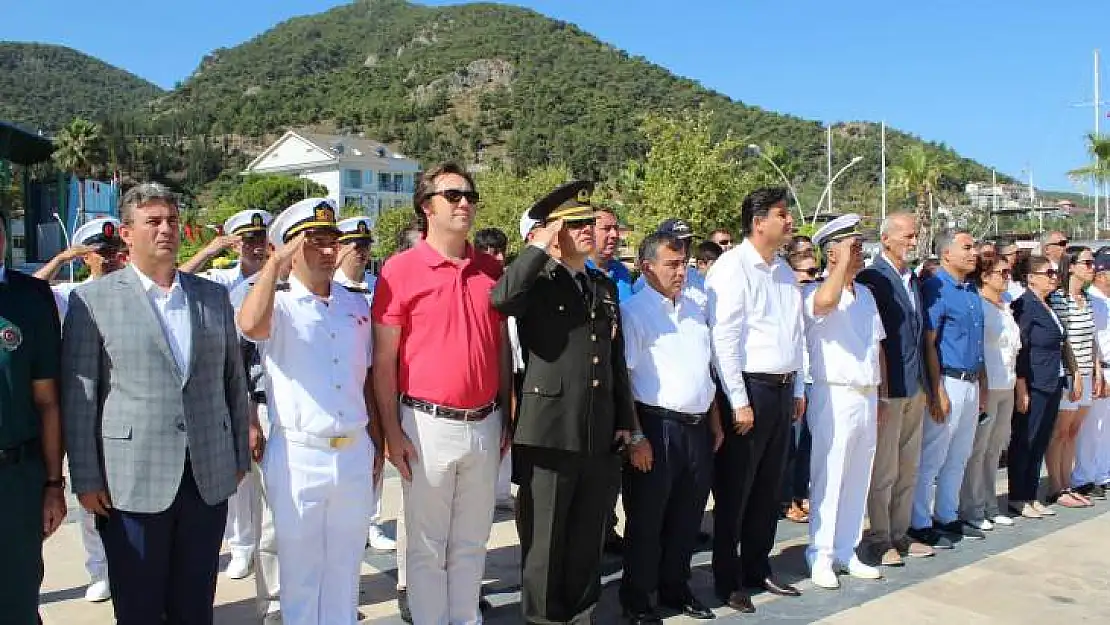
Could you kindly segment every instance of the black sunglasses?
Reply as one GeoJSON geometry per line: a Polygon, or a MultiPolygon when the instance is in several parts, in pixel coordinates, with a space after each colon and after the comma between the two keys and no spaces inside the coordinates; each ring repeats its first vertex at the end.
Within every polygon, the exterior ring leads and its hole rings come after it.
{"type": "Polygon", "coordinates": [[[723,247],[724,246],[731,245],[732,241],[729,239],[724,239],[726,240],[721,240],[717,242],[718,245],[723,247]]]}
{"type": "Polygon", "coordinates": [[[475,204],[479,202],[479,192],[471,190],[448,189],[434,192],[433,191],[432,196],[439,195],[451,204],[457,204],[464,198],[471,204],[475,204]]]}
{"type": "Polygon", "coordinates": [[[1073,264],[1082,265],[1089,267],[1094,267],[1094,259],[1086,259],[1084,260],[1075,260],[1073,264]]]}
{"type": "Polygon", "coordinates": [[[807,275],[811,277],[815,277],[819,274],[819,269],[815,267],[804,269],[798,271],[807,275]]]}
{"type": "Polygon", "coordinates": [[[1059,274],[1057,270],[1049,268],[1043,271],[1035,272],[1031,272],[1032,274],[1037,275],[1042,275],[1051,279],[1056,279],[1059,274]]]}
{"type": "Polygon", "coordinates": [[[1066,239],[1058,241],[1045,243],[1045,246],[1066,246],[1070,242],[1066,239]]]}

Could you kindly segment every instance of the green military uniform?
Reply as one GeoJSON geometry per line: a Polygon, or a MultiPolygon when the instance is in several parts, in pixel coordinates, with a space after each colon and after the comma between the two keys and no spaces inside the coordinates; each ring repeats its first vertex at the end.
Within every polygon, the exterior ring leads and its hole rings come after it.
{"type": "Polygon", "coordinates": [[[612,450],[616,430],[635,428],[634,408],[624,354],[616,285],[597,269],[585,269],[585,292],[572,271],[537,247],[528,246],[509,267],[490,295],[494,306],[504,314],[514,316],[526,365],[515,425],[513,457],[514,480],[519,484],[517,519],[522,551],[522,607],[527,623],[588,623],[600,593],[600,566],[609,518],[619,489],[621,457],[612,450]]]}
{"type": "Polygon", "coordinates": [[[40,419],[33,400],[32,381],[57,379],[59,372],[60,330],[57,314],[48,285],[44,282],[6,269],[0,283],[0,498],[6,510],[0,519],[0,619],[6,625],[21,625],[37,623],[38,595],[43,576],[42,542],[43,538],[43,504],[46,473],[40,442],[40,419]]]}

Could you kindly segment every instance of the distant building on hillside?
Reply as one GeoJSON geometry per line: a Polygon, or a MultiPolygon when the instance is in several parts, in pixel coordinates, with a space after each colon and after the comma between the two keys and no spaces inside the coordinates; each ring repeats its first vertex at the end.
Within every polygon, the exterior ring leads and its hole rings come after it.
{"type": "Polygon", "coordinates": [[[318,134],[302,130],[289,130],[265,150],[246,167],[243,174],[285,174],[307,178],[328,188],[328,196],[341,206],[354,205],[361,206],[369,217],[376,218],[383,210],[410,204],[415,181],[421,170],[420,164],[415,160],[393,151],[385,144],[358,136],[318,134]]]}

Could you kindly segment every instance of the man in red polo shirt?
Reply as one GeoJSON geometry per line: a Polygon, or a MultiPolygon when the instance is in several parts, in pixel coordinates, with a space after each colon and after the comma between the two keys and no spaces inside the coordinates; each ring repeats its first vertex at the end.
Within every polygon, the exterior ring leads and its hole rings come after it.
{"type": "Polygon", "coordinates": [[[474,249],[467,241],[478,199],[471,176],[456,164],[443,164],[423,174],[414,195],[414,208],[426,237],[411,249],[391,258],[380,272],[372,309],[374,328],[374,380],[386,435],[389,458],[403,477],[408,597],[415,624],[480,624],[478,604],[487,543],[493,518],[496,480],[504,437],[499,398],[508,397],[510,360],[504,342],[505,320],[490,304],[490,293],[502,271],[495,259],[474,249]]]}

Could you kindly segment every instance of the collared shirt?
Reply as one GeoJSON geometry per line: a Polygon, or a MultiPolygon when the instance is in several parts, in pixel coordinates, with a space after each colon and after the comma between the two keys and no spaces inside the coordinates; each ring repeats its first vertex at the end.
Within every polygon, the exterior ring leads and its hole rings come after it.
{"type": "Polygon", "coordinates": [[[525,368],[525,363],[523,357],[523,349],[520,342],[517,324],[515,317],[507,317],[507,327],[513,361],[513,373],[523,372],[525,368]]]}
{"type": "Polygon", "coordinates": [[[1087,290],[1095,327],[1095,337],[1100,356],[1103,361],[1110,361],[1110,297],[1096,287],[1090,286],[1087,290]]]}
{"type": "Polygon", "coordinates": [[[749,400],[742,373],[799,373],[795,381],[794,396],[801,398],[804,394],[804,380],[802,375],[804,343],[801,293],[797,286],[794,274],[785,261],[776,255],[769,265],[746,238],[741,244],[724,253],[711,268],[706,279],[709,319],[715,366],[733,408],[747,407],[749,400]]]}
{"type": "Polygon", "coordinates": [[[1009,390],[1015,388],[1017,356],[1021,346],[1020,329],[1007,302],[999,306],[984,297],[982,303],[984,314],[984,335],[985,339],[984,356],[989,390],[1009,390]]]}
{"type": "Polygon", "coordinates": [[[701,296],[700,292],[683,290],[674,302],[649,286],[619,305],[624,326],[625,356],[629,370],[633,397],[638,402],[687,414],[707,413],[715,394],[715,386],[710,371],[712,356],[705,302],[693,299],[701,296]]]}
{"type": "Polygon", "coordinates": [[[913,276],[913,270],[907,265],[901,270],[898,269],[898,265],[884,252],[881,253],[882,257],[886,263],[898,273],[911,305],[912,310],[916,310],[918,306],[911,284],[911,280],[913,276]]]}
{"type": "Polygon", "coordinates": [[[369,306],[364,298],[333,281],[329,297],[325,298],[314,294],[295,278],[291,276],[288,289],[275,292],[270,338],[259,343],[263,364],[267,377],[266,389],[270,419],[280,428],[326,437],[350,434],[366,426],[369,418],[363,390],[371,363],[371,327],[369,306]]]}
{"type": "Polygon", "coordinates": [[[246,276],[243,275],[241,265],[237,265],[233,267],[220,269],[218,268],[213,268],[201,274],[200,277],[207,279],[223,286],[229,293],[246,280],[246,276]]]}
{"type": "Polygon", "coordinates": [[[924,320],[926,329],[936,333],[936,346],[941,367],[976,372],[983,367],[984,316],[981,298],[973,285],[967,281],[959,282],[942,267],[937,270],[934,276],[925,281],[922,287],[925,310],[924,320]]]}
{"type": "Polygon", "coordinates": [[[1015,301],[1021,297],[1025,290],[1025,287],[1019,281],[1010,280],[1005,293],[1004,292],[1005,301],[1010,302],[1015,301]]]}
{"type": "Polygon", "coordinates": [[[447,259],[429,245],[425,239],[412,248],[391,258],[385,263],[377,282],[372,310],[374,323],[400,328],[398,391],[416,398],[453,408],[470,409],[481,407],[495,400],[499,389],[502,315],[491,305],[490,294],[502,272],[501,266],[489,255],[478,253],[468,244],[463,258],[458,261],[447,259]]]}
{"type": "Polygon", "coordinates": [[[835,310],[820,317],[814,313],[814,302],[821,283],[808,284],[804,290],[804,309],[810,373],[814,383],[861,387],[878,387],[881,381],[881,341],[887,337],[874,297],[867,286],[857,282],[852,290],[844,289],[835,310]]]}
{"type": "Polygon", "coordinates": [[[599,267],[589,257],[586,261],[587,266],[600,270],[616,284],[618,293],[618,299],[621,303],[632,296],[634,291],[632,277],[631,273],[623,263],[615,258],[611,258],[604,263],[604,266],[599,267]]]}
{"type": "Polygon", "coordinates": [[[64,320],[68,310],[69,297],[76,288],[90,281],[91,278],[81,282],[69,282],[50,286],[51,290],[54,296],[55,304],[59,314],[60,319],[64,320]]]}
{"type": "Polygon", "coordinates": [[[372,306],[374,290],[376,285],[377,278],[368,272],[365,273],[363,281],[359,281],[349,278],[341,268],[336,270],[334,276],[334,280],[345,287],[350,287],[367,291],[364,293],[360,293],[367,301],[368,305],[372,306]]]}
{"type": "Polygon", "coordinates": [[[156,284],[139,270],[136,265],[130,264],[140,280],[141,285],[149,300],[159,321],[179,371],[184,378],[187,374],[192,347],[192,326],[188,300],[176,271],[171,287],[168,291],[156,284]]]}

